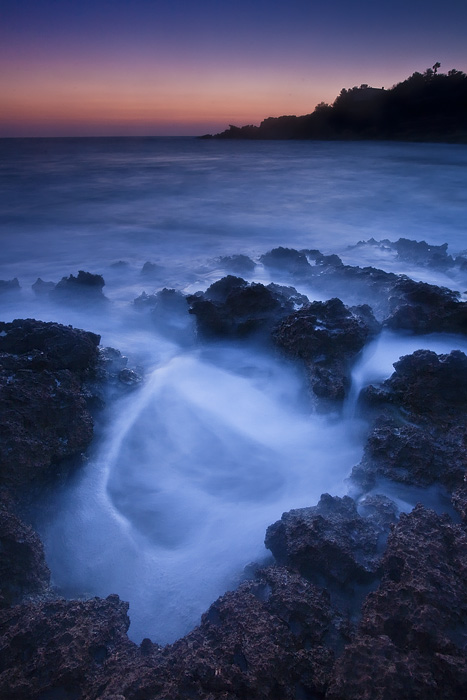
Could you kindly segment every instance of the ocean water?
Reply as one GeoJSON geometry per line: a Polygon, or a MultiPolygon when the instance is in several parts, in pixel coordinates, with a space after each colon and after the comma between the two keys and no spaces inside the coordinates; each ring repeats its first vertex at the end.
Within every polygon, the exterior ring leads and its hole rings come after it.
{"type": "MultiPolygon", "coordinates": [[[[86,465],[73,480],[41,503],[38,521],[54,583],[64,596],[117,594],[130,602],[130,635],[136,642],[147,636],[160,643],[171,642],[191,629],[215,597],[238,584],[250,563],[268,561],[263,542],[266,528],[288,509],[314,505],[323,491],[342,496],[348,490],[347,477],[361,456],[366,425],[355,415],[354,404],[361,387],[389,376],[398,357],[423,346],[440,352],[467,348],[465,339],[448,336],[417,338],[385,333],[367,347],[354,365],[352,393],[342,415],[317,415],[306,394],[300,370],[290,362],[249,343],[203,343],[197,338],[192,317],[180,312],[167,324],[157,324],[132,304],[137,296],[167,287],[186,292],[202,290],[227,273],[218,259],[223,255],[246,254],[255,259],[275,246],[315,248],[340,255],[346,263],[375,266],[462,291],[467,289],[466,273],[437,271],[400,262],[393,253],[373,247],[354,247],[359,240],[409,238],[435,244],[447,243],[453,256],[467,248],[467,146],[433,144],[277,142],[222,142],[191,139],[13,139],[0,141],[0,280],[19,278],[21,292],[0,297],[1,320],[26,317],[57,321],[100,333],[103,345],[116,347],[145,372],[142,387],[119,399],[108,398],[86,465]],[[91,309],[54,304],[30,290],[37,278],[55,282],[80,270],[103,274],[108,305],[91,309]],[[156,264],[151,276],[141,273],[145,262],[156,264]]],[[[246,279],[266,282],[292,283],[258,265],[246,279]]],[[[322,293],[303,286],[309,299],[323,299],[322,293]]]]}

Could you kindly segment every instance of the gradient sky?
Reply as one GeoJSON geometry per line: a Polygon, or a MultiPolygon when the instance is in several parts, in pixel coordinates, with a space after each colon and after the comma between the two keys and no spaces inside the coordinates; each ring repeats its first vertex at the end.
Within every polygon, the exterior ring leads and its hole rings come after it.
{"type": "Polygon", "coordinates": [[[230,125],[257,124],[267,116],[310,113],[320,101],[332,102],[342,88],[364,83],[386,88],[440,61],[442,73],[454,68],[467,72],[467,0],[248,0],[0,0],[0,136],[125,135],[195,135],[223,130],[230,125]]]}

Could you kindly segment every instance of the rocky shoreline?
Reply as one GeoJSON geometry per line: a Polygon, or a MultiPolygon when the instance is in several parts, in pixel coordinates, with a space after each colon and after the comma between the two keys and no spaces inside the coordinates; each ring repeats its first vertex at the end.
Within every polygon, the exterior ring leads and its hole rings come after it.
{"type": "MultiPolygon", "coordinates": [[[[98,335],[69,327],[29,319],[0,324],[0,404],[3,410],[0,437],[0,696],[13,700],[144,699],[193,698],[216,700],[396,700],[454,700],[467,694],[467,357],[458,350],[442,356],[423,349],[399,360],[390,379],[362,391],[358,408],[371,423],[362,460],[351,472],[349,497],[322,496],[318,504],[288,512],[267,529],[265,543],[275,559],[271,566],[252,568],[248,579],[213,603],[194,631],[166,648],[145,639],[139,646],[128,640],[128,605],[113,594],[104,599],[64,600],[53,591],[41,541],[27,521],[25,505],[41,490],[79,468],[93,437],[93,419],[102,401],[102,387],[110,383],[127,389],[142,380],[116,350],[100,348],[98,335]],[[384,494],[384,483],[416,489],[420,502],[410,513],[401,513],[397,503],[384,494]],[[433,500],[446,505],[437,512],[427,505],[433,500]]],[[[172,308],[186,305],[204,342],[224,337],[266,343],[300,364],[317,411],[339,410],[350,389],[350,368],[361,349],[384,328],[420,333],[441,332],[467,334],[467,305],[455,292],[380,270],[346,266],[336,256],[280,248],[263,255],[261,262],[297,281],[308,279],[329,297],[326,302],[311,302],[290,286],[253,284],[231,273],[200,293],[186,297],[169,289],[137,299],[135,306],[146,306],[156,318],[168,319],[172,308]],[[344,302],[333,295],[345,281],[349,292],[344,302]]],[[[100,277],[82,273],[40,292],[64,296],[70,304],[79,294],[105,302],[100,277]]],[[[426,255],[427,265],[462,266],[466,261],[449,259],[443,246],[436,250],[400,244],[401,255],[426,255]]],[[[225,261],[237,274],[249,259],[225,261]]]]}

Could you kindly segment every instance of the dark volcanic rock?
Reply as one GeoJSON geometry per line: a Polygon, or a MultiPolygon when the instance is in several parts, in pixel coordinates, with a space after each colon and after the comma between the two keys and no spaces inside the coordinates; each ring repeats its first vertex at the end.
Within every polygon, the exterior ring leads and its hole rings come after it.
{"type": "Polygon", "coordinates": [[[247,274],[253,272],[256,266],[255,262],[247,256],[242,254],[235,254],[237,255],[221,256],[218,261],[219,265],[227,271],[236,274],[247,274]]]}
{"type": "Polygon", "coordinates": [[[81,375],[94,367],[98,357],[97,348],[101,337],[93,333],[76,329],[53,322],[44,322],[31,319],[25,320],[16,320],[10,323],[0,322],[0,351],[2,362],[17,364],[18,368],[24,369],[47,370],[53,371],[66,369],[81,375]],[[11,355],[11,359],[4,357],[4,353],[11,355]]]}
{"type": "Polygon", "coordinates": [[[91,304],[103,302],[107,300],[102,291],[105,284],[103,276],[83,271],[79,271],[76,277],[72,274],[68,277],[63,277],[50,292],[50,298],[62,302],[69,304],[75,304],[88,306],[91,304]]]}
{"type": "Polygon", "coordinates": [[[389,301],[391,312],[384,323],[387,327],[397,330],[406,330],[421,334],[434,332],[467,333],[467,302],[460,302],[458,293],[446,288],[432,285],[422,282],[416,282],[408,278],[403,277],[398,280],[392,289],[389,301]]]}
{"type": "MultiPolygon", "coordinates": [[[[95,598],[87,601],[73,601],[57,600],[39,603],[28,603],[0,611],[0,696],[12,700],[37,700],[47,698],[69,700],[88,697],[86,689],[92,678],[101,672],[108,658],[122,649],[133,647],[126,637],[129,621],[127,614],[128,604],[120,601],[118,596],[113,595],[104,600],[95,598]]],[[[100,691],[92,697],[101,697],[100,691]]]]}
{"type": "Polygon", "coordinates": [[[299,304],[303,305],[308,302],[307,298],[300,294],[293,288],[273,284],[267,286],[257,283],[248,283],[241,278],[229,275],[212,284],[205,292],[187,297],[191,313],[195,315],[199,332],[206,337],[243,337],[261,332],[266,333],[282,318],[292,311],[299,304]]]}
{"type": "Polygon", "coordinates": [[[304,252],[300,252],[294,249],[279,247],[268,252],[260,257],[260,262],[266,267],[287,272],[287,273],[295,275],[307,274],[311,273],[311,267],[304,252]]]}
{"type": "MultiPolygon", "coordinates": [[[[326,592],[317,588],[298,574],[281,567],[272,567],[259,571],[255,580],[244,583],[238,589],[219,598],[202,617],[200,626],[184,638],[161,651],[147,640],[141,646],[141,658],[117,661],[106,669],[108,682],[102,697],[112,699],[119,693],[129,700],[148,698],[159,700],[170,698],[209,698],[221,700],[247,698],[253,700],[277,699],[294,700],[298,697],[323,697],[334,660],[334,648],[341,647],[347,638],[342,630],[345,626],[340,616],[333,611],[326,592]]],[[[104,683],[99,679],[101,690],[104,683]]]]}
{"type": "Polygon", "coordinates": [[[447,516],[439,516],[418,505],[410,515],[402,515],[389,538],[387,550],[382,561],[383,576],[379,588],[368,596],[363,608],[363,615],[358,633],[336,664],[333,680],[326,696],[327,700],[439,700],[459,700],[467,695],[467,656],[465,650],[467,635],[467,537],[461,526],[453,525],[447,516]]]}
{"type": "MultiPolygon", "coordinates": [[[[366,583],[376,578],[379,561],[389,526],[389,522],[379,521],[375,518],[366,518],[359,515],[355,501],[347,496],[341,498],[323,494],[317,506],[293,510],[283,514],[281,520],[270,526],[266,534],[265,544],[272,552],[278,563],[297,569],[302,575],[319,584],[329,587],[347,587],[349,591],[354,583],[366,583]]],[[[392,517],[389,521],[394,521],[396,509],[393,503],[392,517]]]]}
{"type": "Polygon", "coordinates": [[[17,603],[26,595],[38,593],[44,591],[49,584],[50,572],[45,562],[42,542],[32,528],[24,524],[19,518],[0,507],[0,607],[17,603]]]}
{"type": "Polygon", "coordinates": [[[351,362],[369,339],[378,333],[380,327],[369,306],[346,307],[338,298],[323,302],[314,302],[289,316],[275,328],[273,336],[276,344],[290,355],[304,360],[313,392],[320,399],[343,400],[350,386],[350,366],[351,362]]]}
{"type": "Polygon", "coordinates": [[[379,414],[367,441],[362,462],[352,471],[352,477],[366,489],[372,488],[380,477],[413,485],[426,486],[436,483],[442,484],[451,490],[463,484],[467,466],[467,357],[459,351],[454,351],[447,355],[438,355],[428,350],[420,350],[394,364],[395,372],[379,389],[371,387],[363,393],[363,401],[379,414]]]}
{"type": "Polygon", "coordinates": [[[29,320],[0,323],[0,404],[2,411],[2,421],[0,425],[0,482],[15,492],[25,486],[49,481],[57,472],[65,468],[63,461],[79,456],[89,445],[93,434],[93,422],[87,407],[87,396],[82,382],[94,372],[97,360],[99,336],[53,323],[29,320]]]}

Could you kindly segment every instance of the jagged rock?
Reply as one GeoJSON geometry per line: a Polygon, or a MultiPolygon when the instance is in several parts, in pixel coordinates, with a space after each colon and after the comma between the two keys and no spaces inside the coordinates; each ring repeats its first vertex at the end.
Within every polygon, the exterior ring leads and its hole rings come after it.
{"type": "Polygon", "coordinates": [[[51,281],[47,282],[42,280],[41,278],[37,278],[36,282],[31,285],[32,289],[36,295],[41,297],[48,296],[57,284],[51,281]]]}
{"type": "MultiPolygon", "coordinates": [[[[62,698],[68,700],[89,697],[85,688],[101,670],[109,657],[133,646],[126,637],[129,621],[127,614],[128,604],[120,601],[115,594],[104,600],[95,598],[87,601],[72,601],[58,600],[36,603],[31,602],[0,611],[0,696],[12,700],[37,700],[41,698],[62,698]]],[[[92,697],[101,697],[99,691],[92,697]]]]}
{"type": "Polygon", "coordinates": [[[256,266],[255,262],[247,256],[242,254],[235,254],[237,255],[221,256],[218,260],[219,265],[227,271],[238,274],[247,274],[252,272],[256,266]]]}
{"type": "Polygon", "coordinates": [[[311,273],[311,267],[304,252],[300,252],[294,249],[278,247],[262,255],[259,259],[264,266],[277,270],[285,271],[290,274],[297,275],[307,274],[311,273]]]}
{"type": "Polygon", "coordinates": [[[5,293],[16,292],[21,289],[18,279],[16,278],[10,280],[0,280],[0,294],[5,293]]]}
{"type": "Polygon", "coordinates": [[[241,278],[229,275],[212,284],[205,292],[187,297],[191,313],[195,315],[199,332],[206,337],[243,337],[261,332],[266,333],[282,318],[292,311],[298,303],[302,305],[308,302],[307,298],[297,292],[294,288],[277,285],[264,285],[257,283],[248,283],[241,278]]]}
{"type": "Polygon", "coordinates": [[[32,528],[25,524],[16,516],[0,506],[0,607],[18,603],[25,595],[34,594],[44,591],[49,584],[50,572],[45,562],[43,546],[39,537],[32,528]]]}
{"type": "Polygon", "coordinates": [[[79,270],[77,277],[71,274],[69,277],[63,277],[50,292],[50,298],[56,301],[63,302],[69,304],[86,305],[103,302],[107,300],[102,291],[105,284],[103,276],[79,270]]]}
{"type": "Polygon", "coordinates": [[[44,322],[31,319],[19,319],[9,323],[0,322],[0,351],[3,363],[16,362],[17,367],[23,369],[48,370],[53,371],[66,369],[81,375],[94,367],[98,357],[98,352],[97,348],[100,341],[100,336],[90,332],[77,329],[52,322],[44,322]],[[11,355],[11,359],[3,356],[5,354],[11,355]]]}
{"type": "Polygon", "coordinates": [[[379,331],[380,327],[375,319],[369,306],[346,307],[341,300],[336,298],[325,302],[314,302],[287,317],[274,329],[273,338],[278,346],[292,356],[304,360],[312,389],[315,395],[321,399],[344,400],[350,386],[350,368],[351,362],[369,339],[379,331]]]}
{"type": "Polygon", "coordinates": [[[439,245],[431,245],[424,241],[417,241],[404,238],[399,238],[396,242],[385,239],[377,242],[373,237],[367,241],[359,241],[355,247],[371,246],[395,251],[398,259],[407,262],[426,267],[431,267],[435,269],[446,270],[454,266],[455,260],[447,252],[448,244],[446,243],[439,245]]]}
{"type": "Polygon", "coordinates": [[[391,312],[383,324],[390,328],[396,330],[407,330],[411,332],[423,334],[432,332],[467,333],[467,302],[459,302],[459,293],[443,287],[436,286],[402,277],[393,286],[389,300],[391,312]]]}
{"type": "MultiPolygon", "coordinates": [[[[236,590],[219,598],[202,617],[200,626],[184,638],[161,651],[147,640],[140,646],[140,659],[116,660],[106,668],[108,681],[103,697],[110,699],[120,692],[129,700],[145,697],[161,700],[171,698],[252,699],[280,698],[286,700],[324,694],[334,660],[334,649],[340,648],[348,638],[346,626],[340,615],[333,610],[326,592],[316,587],[298,574],[282,567],[269,567],[258,572],[255,580],[246,582],[236,590]]],[[[104,687],[101,680],[94,687],[104,687]]]]}
{"type": "Polygon", "coordinates": [[[358,633],[336,664],[331,684],[326,696],[326,700],[439,700],[458,700],[467,694],[467,656],[465,652],[465,643],[467,636],[467,536],[461,526],[452,524],[449,518],[417,506],[411,514],[401,516],[388,541],[388,546],[381,565],[383,574],[379,588],[368,595],[363,608],[363,614],[358,633]]]}
{"type": "Polygon", "coordinates": [[[90,443],[93,433],[93,422],[87,406],[87,397],[83,382],[94,371],[97,361],[99,336],[56,324],[29,320],[0,323],[0,404],[2,412],[2,421],[0,425],[0,484],[9,488],[15,493],[27,486],[47,482],[57,474],[71,468],[71,459],[80,456],[90,443]]]}
{"type": "Polygon", "coordinates": [[[420,350],[394,364],[395,373],[378,388],[371,387],[363,392],[363,402],[378,414],[368,438],[362,461],[352,472],[352,479],[361,484],[364,489],[371,489],[380,477],[417,486],[426,486],[436,483],[442,484],[451,490],[462,484],[467,467],[466,449],[467,443],[467,357],[459,351],[454,351],[447,355],[441,355],[425,350],[420,350]]]}
{"type": "MultiPolygon", "coordinates": [[[[359,515],[355,501],[347,496],[341,498],[323,494],[317,506],[293,510],[283,514],[281,519],[267,528],[265,544],[270,549],[278,563],[294,568],[311,581],[329,587],[349,587],[349,592],[354,583],[366,583],[376,578],[379,561],[388,530],[388,524],[379,523],[374,519],[368,519],[359,515]]],[[[395,506],[391,519],[395,521],[395,506]]]]}

